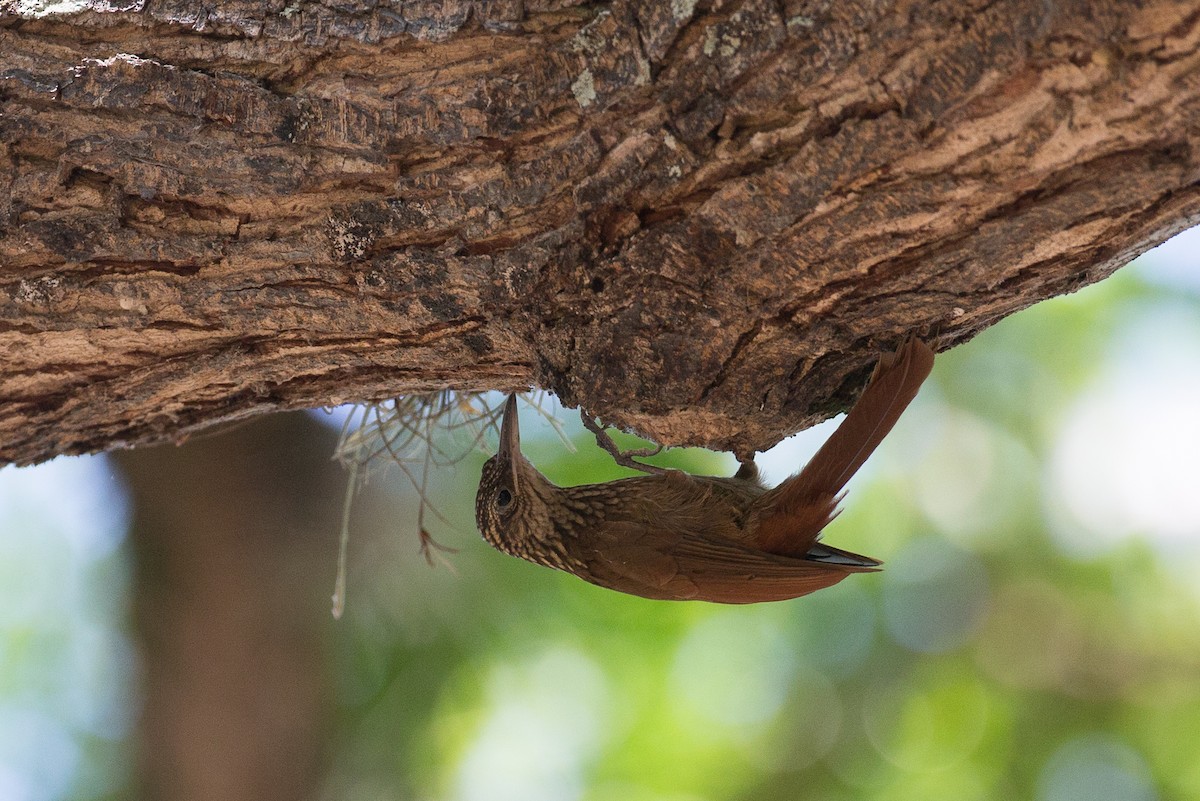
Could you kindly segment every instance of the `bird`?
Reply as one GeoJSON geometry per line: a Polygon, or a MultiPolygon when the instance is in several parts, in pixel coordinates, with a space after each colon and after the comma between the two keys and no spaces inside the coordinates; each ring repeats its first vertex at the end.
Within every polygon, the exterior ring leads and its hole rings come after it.
{"type": "Polygon", "coordinates": [[[476,521],[485,541],[504,553],[572,574],[595,585],[649,599],[742,604],[792,599],[836,584],[851,574],[877,571],[881,561],[824,544],[819,534],[838,515],[844,487],[893,427],[932,369],[935,354],[920,338],[910,337],[895,352],[882,354],[862,394],[831,437],[799,472],[772,489],[765,486],[751,457],[743,462],[733,477],[694,476],[678,470],[658,468],[652,474],[563,488],[546,479],[521,453],[516,395],[509,395],[503,411],[498,452],[484,464],[476,500],[476,521]]]}

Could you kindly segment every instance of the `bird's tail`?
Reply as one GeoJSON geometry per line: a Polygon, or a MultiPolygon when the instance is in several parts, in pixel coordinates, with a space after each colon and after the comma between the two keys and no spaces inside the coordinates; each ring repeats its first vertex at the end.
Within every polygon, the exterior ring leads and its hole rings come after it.
{"type": "Polygon", "coordinates": [[[882,355],[862,395],[833,434],[798,474],[790,478],[763,496],[764,505],[771,510],[760,525],[759,547],[769,552],[800,556],[815,548],[817,534],[835,515],[840,493],[849,479],[862,465],[890,431],[913,399],[933,367],[934,353],[922,340],[912,337],[895,352],[882,355]]]}

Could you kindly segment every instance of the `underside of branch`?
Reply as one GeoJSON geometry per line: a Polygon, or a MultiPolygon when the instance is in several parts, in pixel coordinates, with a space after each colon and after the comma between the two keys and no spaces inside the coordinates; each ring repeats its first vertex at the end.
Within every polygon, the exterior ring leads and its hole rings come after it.
{"type": "Polygon", "coordinates": [[[230,3],[215,10],[183,1],[35,16],[21,3],[0,3],[0,460],[22,463],[72,453],[182,438],[204,426],[271,410],[339,404],[436,389],[545,387],[606,420],[670,445],[697,444],[749,454],[848,406],[878,354],[912,332],[950,348],[1018,309],[1098,280],[1200,217],[1200,3],[1194,2],[710,2],[462,2],[442,3],[230,3]]]}

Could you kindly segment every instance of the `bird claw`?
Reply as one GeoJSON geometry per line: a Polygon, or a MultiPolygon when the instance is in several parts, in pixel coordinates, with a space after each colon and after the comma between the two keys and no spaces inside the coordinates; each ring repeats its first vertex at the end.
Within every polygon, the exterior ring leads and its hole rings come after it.
{"type": "Polygon", "coordinates": [[[603,426],[581,408],[580,411],[583,424],[594,436],[598,445],[608,453],[618,465],[650,474],[665,474],[669,471],[665,468],[655,466],[636,461],[638,457],[649,457],[659,454],[665,448],[661,445],[651,448],[644,448],[622,451],[612,439],[603,426]]]}
{"type": "Polygon", "coordinates": [[[739,467],[733,478],[755,483],[761,483],[760,478],[760,472],[757,465],[754,460],[753,456],[745,458],[738,457],[739,467]]]}

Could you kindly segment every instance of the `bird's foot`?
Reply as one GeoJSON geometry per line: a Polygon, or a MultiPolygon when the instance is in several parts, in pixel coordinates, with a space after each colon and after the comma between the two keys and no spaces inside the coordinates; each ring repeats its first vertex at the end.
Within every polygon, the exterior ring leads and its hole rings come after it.
{"type": "Polygon", "coordinates": [[[651,474],[667,474],[668,469],[646,464],[635,460],[638,458],[654,456],[663,450],[662,444],[652,448],[644,448],[622,451],[611,438],[604,427],[581,408],[581,419],[586,429],[593,433],[598,445],[612,456],[613,460],[619,465],[632,469],[651,474]]]}

